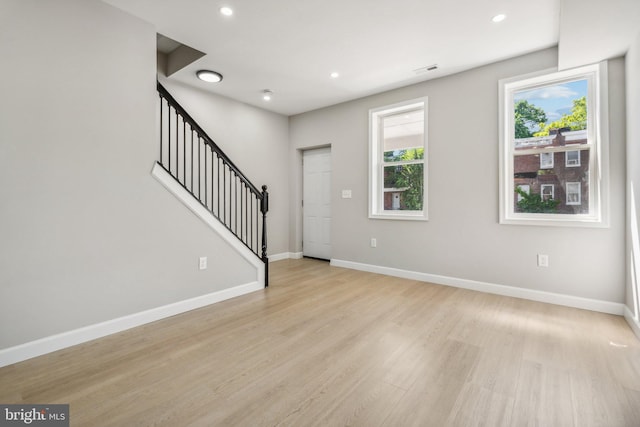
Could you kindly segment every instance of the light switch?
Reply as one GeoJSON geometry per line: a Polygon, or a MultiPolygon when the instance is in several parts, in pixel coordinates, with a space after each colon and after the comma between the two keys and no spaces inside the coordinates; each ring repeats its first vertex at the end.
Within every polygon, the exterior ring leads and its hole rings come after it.
{"type": "Polygon", "coordinates": [[[350,190],[342,190],[342,197],[343,199],[352,198],[352,191],[350,190]]]}

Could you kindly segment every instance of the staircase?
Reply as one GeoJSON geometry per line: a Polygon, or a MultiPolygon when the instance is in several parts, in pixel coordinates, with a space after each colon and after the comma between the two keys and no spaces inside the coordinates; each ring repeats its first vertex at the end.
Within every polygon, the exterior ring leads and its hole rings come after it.
{"type": "Polygon", "coordinates": [[[174,180],[257,257],[265,264],[264,286],[268,286],[268,268],[266,215],[268,211],[268,194],[266,184],[259,190],[249,180],[158,81],[157,88],[160,100],[159,166],[172,176],[174,180]]]}

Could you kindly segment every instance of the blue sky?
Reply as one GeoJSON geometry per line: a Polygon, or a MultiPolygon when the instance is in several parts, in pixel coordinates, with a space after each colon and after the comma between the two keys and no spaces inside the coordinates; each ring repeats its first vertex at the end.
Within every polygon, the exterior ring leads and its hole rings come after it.
{"type": "Polygon", "coordinates": [[[514,94],[514,101],[527,100],[529,103],[541,108],[545,111],[547,118],[547,124],[559,119],[562,115],[570,113],[573,105],[573,100],[580,98],[587,94],[587,79],[538,88],[520,91],[514,94]]]}

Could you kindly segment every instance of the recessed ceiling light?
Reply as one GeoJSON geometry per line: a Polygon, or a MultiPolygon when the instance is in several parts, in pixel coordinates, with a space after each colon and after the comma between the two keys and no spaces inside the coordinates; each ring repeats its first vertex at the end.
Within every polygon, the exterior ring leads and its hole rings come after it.
{"type": "Polygon", "coordinates": [[[229,7],[225,6],[220,8],[220,13],[225,16],[229,16],[233,15],[233,10],[229,7]]]}
{"type": "Polygon", "coordinates": [[[268,101],[270,101],[272,98],[273,92],[270,90],[267,89],[263,91],[263,100],[268,101]]]}
{"type": "Polygon", "coordinates": [[[199,79],[210,83],[216,83],[222,81],[223,77],[220,73],[214,71],[206,70],[199,70],[196,74],[199,79]]]}
{"type": "Polygon", "coordinates": [[[337,78],[339,77],[339,73],[337,72],[332,72],[330,75],[331,78],[337,78]]]}
{"type": "Polygon", "coordinates": [[[492,19],[492,22],[497,23],[502,21],[506,19],[506,15],[504,14],[497,14],[499,15],[495,15],[492,19]]]}

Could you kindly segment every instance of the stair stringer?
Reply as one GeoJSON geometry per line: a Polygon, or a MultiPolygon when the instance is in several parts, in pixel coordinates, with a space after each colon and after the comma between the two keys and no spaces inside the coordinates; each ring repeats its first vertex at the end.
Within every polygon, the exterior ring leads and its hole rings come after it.
{"type": "Polygon", "coordinates": [[[265,267],[264,263],[208,210],[197,200],[169,173],[159,164],[155,163],[151,173],[153,177],[209,227],[222,238],[249,263],[256,269],[256,282],[264,287],[265,283],[265,267]]]}

